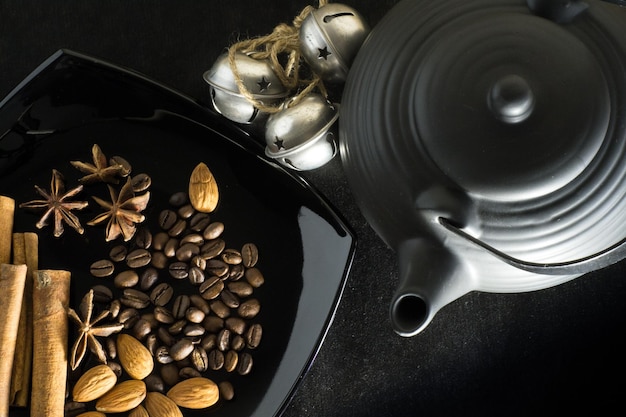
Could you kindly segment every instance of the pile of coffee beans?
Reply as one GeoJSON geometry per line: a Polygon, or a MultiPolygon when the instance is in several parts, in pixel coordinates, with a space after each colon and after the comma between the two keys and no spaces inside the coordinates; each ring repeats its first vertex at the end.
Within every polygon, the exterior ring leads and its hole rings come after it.
{"type": "MultiPolygon", "coordinates": [[[[256,321],[261,305],[254,293],[264,282],[264,276],[257,266],[259,254],[255,243],[247,243],[238,248],[230,248],[222,236],[226,226],[218,221],[212,221],[210,214],[196,211],[190,203],[186,193],[180,192],[169,197],[169,206],[159,213],[154,234],[148,226],[140,227],[131,242],[112,245],[107,257],[93,262],[89,270],[93,276],[108,281],[94,286],[94,300],[109,309],[113,319],[124,325],[124,330],[143,342],[153,355],[158,369],[145,380],[149,390],[164,392],[182,379],[202,375],[218,381],[222,398],[231,400],[235,392],[227,377],[231,372],[247,376],[253,369],[253,352],[260,344],[263,331],[261,324],[256,321]]],[[[115,361],[117,355],[113,335],[105,343],[112,369],[121,372],[115,361]]]]}

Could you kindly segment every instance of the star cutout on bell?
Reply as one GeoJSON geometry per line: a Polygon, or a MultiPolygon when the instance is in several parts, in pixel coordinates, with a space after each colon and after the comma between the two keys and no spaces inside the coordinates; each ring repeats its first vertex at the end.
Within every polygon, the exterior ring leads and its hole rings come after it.
{"type": "Polygon", "coordinates": [[[259,87],[259,92],[262,92],[267,90],[271,84],[271,82],[267,81],[264,75],[261,80],[257,83],[259,87]]]}
{"type": "Polygon", "coordinates": [[[285,149],[284,145],[284,141],[280,139],[276,136],[275,139],[274,143],[278,149],[278,150],[283,149],[285,149]]]}
{"type": "Polygon", "coordinates": [[[328,51],[328,47],[326,46],[322,49],[323,48],[318,48],[319,53],[317,58],[327,60],[329,55],[331,55],[331,52],[328,51]]]}

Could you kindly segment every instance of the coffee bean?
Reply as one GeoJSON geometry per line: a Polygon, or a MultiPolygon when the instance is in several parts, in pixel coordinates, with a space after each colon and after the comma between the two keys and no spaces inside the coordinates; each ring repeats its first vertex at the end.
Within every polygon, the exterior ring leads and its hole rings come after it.
{"type": "Polygon", "coordinates": [[[175,318],[180,319],[185,317],[185,314],[191,303],[189,296],[185,295],[180,295],[175,298],[172,309],[172,312],[175,318]]]}
{"type": "Polygon", "coordinates": [[[251,298],[241,303],[237,311],[240,317],[247,319],[251,319],[255,317],[259,313],[260,309],[260,303],[256,298],[251,298]]]}
{"type": "Polygon", "coordinates": [[[168,266],[169,261],[167,257],[164,253],[160,251],[157,251],[152,253],[151,265],[155,268],[160,270],[163,269],[168,266]]]}
{"type": "Polygon", "coordinates": [[[244,349],[246,345],[245,339],[240,335],[237,334],[232,338],[231,343],[231,349],[236,351],[238,352],[244,349]]]}
{"type": "Polygon", "coordinates": [[[194,285],[198,286],[204,282],[205,278],[204,272],[199,268],[195,266],[192,266],[189,270],[189,272],[188,277],[191,284],[194,285]]]}
{"type": "Polygon", "coordinates": [[[154,316],[157,321],[164,324],[171,324],[175,322],[175,318],[170,310],[163,306],[157,306],[154,310],[154,316]]]}
{"type": "Polygon", "coordinates": [[[169,354],[171,358],[175,361],[179,361],[184,359],[190,355],[194,348],[194,344],[188,339],[184,338],[181,339],[169,348],[169,354]]]}
{"type": "Polygon", "coordinates": [[[95,277],[105,277],[109,276],[113,274],[115,268],[113,262],[107,259],[103,259],[95,262],[91,264],[90,269],[90,273],[95,277]]]}
{"type": "Polygon", "coordinates": [[[257,288],[261,286],[264,282],[264,278],[260,270],[255,267],[253,267],[246,270],[245,275],[246,280],[255,288],[257,288]]]}
{"type": "Polygon", "coordinates": [[[121,310],[121,302],[117,299],[110,302],[108,309],[110,313],[109,316],[115,320],[118,316],[121,310]]]}
{"type": "Polygon", "coordinates": [[[118,318],[118,322],[124,325],[124,329],[131,329],[139,319],[140,317],[139,311],[135,308],[131,308],[124,309],[119,313],[118,318]]]}
{"type": "Polygon", "coordinates": [[[208,259],[206,267],[206,272],[209,274],[215,275],[219,277],[224,277],[229,271],[229,265],[222,261],[218,259],[208,259]]]}
{"type": "Polygon", "coordinates": [[[164,306],[169,303],[174,293],[172,286],[167,283],[160,283],[154,287],[150,294],[150,300],[154,305],[159,306],[164,306]]]}
{"type": "Polygon", "coordinates": [[[241,264],[236,264],[238,265],[231,265],[229,271],[228,275],[228,279],[232,281],[237,281],[241,279],[244,275],[245,271],[245,267],[241,264]]]}
{"type": "MultiPolygon", "coordinates": [[[[142,272],[139,278],[140,286],[141,290],[146,291],[152,288],[155,283],[157,282],[159,277],[157,269],[153,267],[148,267],[142,272]]],[[[153,262],[154,260],[154,253],[153,255],[153,262]]]]}
{"type": "Polygon", "coordinates": [[[213,315],[208,315],[203,322],[203,325],[208,332],[215,333],[219,332],[224,326],[224,319],[221,318],[213,315]]]}
{"type": "Polygon", "coordinates": [[[159,215],[158,220],[159,226],[164,230],[168,230],[177,222],[178,218],[177,213],[170,209],[162,210],[159,215]]]}
{"type": "Polygon", "coordinates": [[[230,308],[234,309],[239,307],[240,303],[239,298],[234,294],[227,289],[225,289],[221,292],[220,297],[221,299],[224,303],[226,305],[230,308]]]}
{"type": "Polygon", "coordinates": [[[147,320],[150,324],[150,325],[154,330],[160,323],[156,319],[154,314],[153,312],[151,313],[143,313],[141,316],[142,319],[147,320]]]}
{"type": "Polygon", "coordinates": [[[228,372],[233,372],[237,368],[239,356],[237,352],[233,350],[228,350],[225,355],[224,365],[224,369],[228,372]]]}
{"type": "Polygon", "coordinates": [[[262,337],[262,328],[260,324],[256,323],[251,325],[246,333],[245,337],[248,348],[252,349],[256,349],[259,345],[262,337]]]}
{"type": "Polygon", "coordinates": [[[130,288],[135,286],[139,281],[139,277],[136,271],[132,270],[127,270],[119,273],[114,277],[114,283],[115,287],[120,288],[130,288]]]}
{"type": "Polygon", "coordinates": [[[243,319],[239,317],[230,317],[225,320],[225,324],[226,328],[236,334],[241,335],[245,332],[246,328],[246,321],[243,319]]]}
{"type": "Polygon", "coordinates": [[[196,245],[192,243],[181,244],[175,253],[176,258],[180,261],[189,261],[193,257],[199,254],[200,248],[196,245]]]}
{"type": "Polygon", "coordinates": [[[179,246],[179,240],[175,238],[171,237],[170,237],[167,242],[166,242],[164,247],[163,252],[166,257],[170,258],[174,257],[179,246]]]}
{"type": "Polygon", "coordinates": [[[152,333],[153,334],[150,334],[146,337],[145,344],[152,356],[154,356],[159,345],[159,342],[158,337],[156,334],[152,333]]]}
{"type": "Polygon", "coordinates": [[[169,236],[174,237],[180,236],[185,230],[187,228],[187,224],[186,220],[178,218],[176,221],[168,231],[167,231],[169,236]]]}
{"type": "Polygon", "coordinates": [[[85,412],[87,408],[87,404],[80,402],[70,401],[65,403],[64,408],[64,416],[67,417],[76,417],[85,412]]]}
{"type": "Polygon", "coordinates": [[[258,260],[258,250],[257,246],[253,243],[247,243],[242,246],[241,252],[242,256],[242,261],[245,267],[249,268],[254,267],[258,260]]]}
{"type": "Polygon", "coordinates": [[[184,219],[188,219],[193,216],[196,212],[194,208],[191,204],[186,204],[177,209],[177,213],[180,218],[184,219]]]}
{"type": "Polygon", "coordinates": [[[105,340],[105,345],[107,353],[109,358],[114,359],[117,357],[117,348],[115,339],[111,338],[112,337],[107,337],[105,340]]]}
{"type": "Polygon", "coordinates": [[[122,376],[123,370],[121,366],[118,362],[112,361],[107,361],[107,364],[109,367],[114,373],[118,378],[122,376]]]}
{"type": "Polygon", "coordinates": [[[212,240],[206,241],[201,247],[200,256],[206,260],[214,258],[220,255],[223,250],[224,250],[226,245],[224,240],[218,238],[212,240]]]}
{"type": "Polygon", "coordinates": [[[164,346],[160,346],[156,351],[155,355],[155,359],[158,363],[163,364],[169,364],[173,362],[174,361],[172,357],[170,356],[169,352],[168,347],[164,346]]]}
{"type": "Polygon", "coordinates": [[[205,313],[201,310],[196,307],[191,307],[187,309],[185,316],[188,321],[192,323],[202,323],[205,317],[205,313]]]}
{"type": "Polygon", "coordinates": [[[151,177],[144,173],[141,173],[136,175],[131,178],[131,182],[134,193],[140,193],[147,190],[151,186],[152,182],[151,177]]]}
{"type": "Polygon", "coordinates": [[[179,376],[183,379],[187,379],[197,377],[201,377],[202,375],[199,371],[193,368],[188,366],[189,367],[184,367],[180,369],[179,374],[179,376]]]}
{"type": "Polygon", "coordinates": [[[120,301],[123,305],[137,309],[141,309],[145,308],[150,305],[150,297],[146,294],[138,290],[127,288],[129,289],[124,289],[120,301]]]}
{"type": "Polygon", "coordinates": [[[169,333],[173,335],[177,335],[181,333],[187,324],[187,323],[186,319],[180,319],[169,326],[168,329],[169,333]]]}
{"type": "Polygon", "coordinates": [[[180,207],[187,203],[189,201],[187,193],[180,191],[182,192],[177,192],[171,195],[169,199],[169,204],[174,207],[180,207]]]}
{"type": "Polygon", "coordinates": [[[190,266],[195,267],[203,271],[206,269],[206,260],[199,255],[195,255],[190,261],[190,266]]]}
{"type": "Polygon", "coordinates": [[[176,341],[175,337],[174,336],[170,334],[168,329],[164,327],[159,327],[156,332],[158,339],[162,342],[167,346],[172,346],[176,341]]]}
{"type": "Polygon", "coordinates": [[[206,352],[203,348],[199,346],[195,346],[190,356],[191,362],[193,366],[196,370],[200,372],[204,372],[208,370],[209,366],[208,361],[208,356],[206,352]]]}
{"type": "Polygon", "coordinates": [[[225,319],[230,316],[231,312],[230,308],[224,304],[221,300],[217,299],[210,302],[210,306],[212,311],[219,317],[223,319],[225,319]]]}
{"type": "Polygon", "coordinates": [[[179,279],[184,279],[188,277],[189,273],[189,269],[188,265],[184,262],[175,262],[171,264],[170,264],[168,268],[168,270],[172,278],[179,279]]]}
{"type": "Polygon", "coordinates": [[[200,285],[199,290],[203,299],[207,300],[211,300],[217,298],[221,292],[224,288],[224,282],[217,276],[213,275],[205,279],[205,281],[200,285]]]}
{"type": "Polygon", "coordinates": [[[138,248],[147,249],[151,248],[153,238],[152,233],[147,228],[143,227],[138,229],[135,235],[135,244],[138,248]]]}
{"type": "Polygon", "coordinates": [[[208,364],[210,369],[214,370],[218,370],[222,368],[224,364],[224,354],[220,351],[216,349],[212,349],[208,354],[208,364]]]}
{"type": "Polygon", "coordinates": [[[210,310],[210,307],[207,301],[197,294],[193,294],[189,296],[189,297],[191,304],[202,311],[205,315],[209,314],[210,310]]]}
{"type": "Polygon", "coordinates": [[[165,365],[161,367],[160,374],[163,380],[167,386],[174,386],[179,380],[179,369],[175,364],[171,363],[165,365]]]}
{"type": "Polygon", "coordinates": [[[109,258],[114,262],[120,262],[124,260],[127,254],[127,249],[125,245],[115,245],[109,252],[109,258]]]}
{"type": "Polygon", "coordinates": [[[232,265],[236,265],[241,263],[242,261],[242,256],[240,252],[234,249],[225,249],[221,254],[220,256],[223,261],[227,264],[232,265]]]}
{"type": "Polygon", "coordinates": [[[217,348],[221,351],[223,352],[229,349],[230,343],[231,331],[228,329],[224,328],[218,333],[217,338],[217,348]]]}
{"type": "Polygon", "coordinates": [[[113,297],[113,293],[111,289],[104,285],[96,285],[92,287],[94,302],[101,303],[107,303],[111,301],[113,297]]]}
{"type": "Polygon", "coordinates": [[[221,222],[211,222],[203,231],[203,236],[206,240],[210,240],[218,238],[223,232],[225,227],[223,223],[221,222]]]}
{"type": "Polygon", "coordinates": [[[147,320],[141,317],[135,324],[132,329],[132,333],[135,338],[139,340],[143,340],[147,335],[151,333],[152,329],[151,323],[147,320]]]}
{"type": "Polygon", "coordinates": [[[206,213],[201,212],[195,214],[190,218],[189,222],[189,226],[192,231],[196,232],[200,232],[204,230],[210,223],[210,216],[206,213]]]}
{"type": "Polygon", "coordinates": [[[147,390],[150,392],[161,392],[161,393],[165,392],[165,383],[162,377],[154,373],[149,375],[143,380],[146,385],[147,390]]]}
{"type": "Polygon", "coordinates": [[[253,363],[253,359],[252,357],[249,353],[245,352],[239,356],[239,360],[237,368],[237,372],[241,375],[246,375],[250,373],[252,369],[253,363]]]}
{"type": "Polygon", "coordinates": [[[127,254],[126,261],[127,265],[131,268],[139,268],[148,265],[151,261],[151,254],[148,250],[144,249],[135,249],[127,254]]]}
{"type": "Polygon", "coordinates": [[[159,232],[153,236],[152,248],[157,251],[161,251],[164,249],[166,242],[170,239],[169,235],[165,232],[159,232]]]}
{"type": "Polygon", "coordinates": [[[227,285],[228,290],[242,298],[250,296],[253,292],[253,288],[248,282],[244,281],[238,281],[234,282],[229,282],[227,285]]]}
{"type": "Polygon", "coordinates": [[[211,333],[206,335],[201,339],[200,346],[206,351],[210,351],[215,348],[216,348],[217,344],[217,336],[215,333],[211,333]]]}
{"type": "Polygon", "coordinates": [[[204,244],[204,238],[199,234],[195,233],[191,233],[186,235],[181,239],[180,244],[181,246],[185,244],[190,243],[196,245],[200,247],[204,244]]]}
{"type": "Polygon", "coordinates": [[[218,385],[219,394],[220,398],[222,398],[227,401],[231,401],[234,397],[234,388],[232,384],[228,381],[221,381],[218,385]]]}
{"type": "Polygon", "coordinates": [[[183,330],[183,334],[188,337],[195,337],[202,336],[204,335],[206,331],[204,327],[200,324],[196,323],[193,323],[186,325],[183,330]]]}

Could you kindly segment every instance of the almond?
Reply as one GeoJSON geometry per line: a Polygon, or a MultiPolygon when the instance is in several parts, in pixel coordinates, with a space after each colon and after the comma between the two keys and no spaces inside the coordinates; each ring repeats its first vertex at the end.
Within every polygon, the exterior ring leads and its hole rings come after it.
{"type": "Polygon", "coordinates": [[[158,392],[149,392],[146,397],[145,406],[149,416],[152,417],[183,417],[182,412],[173,400],[158,392]]]}
{"type": "Polygon", "coordinates": [[[88,411],[78,415],[77,417],[105,417],[107,416],[103,413],[96,411],[88,411]]]}
{"type": "Polygon", "coordinates": [[[96,401],[96,410],[105,413],[119,413],[131,410],[138,406],[146,397],[146,386],[144,382],[139,380],[127,380],[118,384],[103,396],[96,401]]]}
{"type": "Polygon", "coordinates": [[[150,352],[139,340],[128,334],[120,334],[117,338],[117,352],[120,363],[129,376],[134,379],[141,380],[148,376],[154,370],[154,361],[150,352]]]}
{"type": "Polygon", "coordinates": [[[205,163],[199,163],[194,169],[191,174],[189,184],[189,198],[192,205],[197,211],[208,213],[214,211],[217,205],[219,198],[219,193],[216,181],[213,175],[205,163]]]}
{"type": "Polygon", "coordinates": [[[109,366],[105,365],[97,365],[85,372],[76,383],[72,392],[73,400],[79,402],[89,402],[99,398],[115,386],[117,382],[117,376],[109,366]]]}
{"type": "Polygon", "coordinates": [[[173,386],[166,395],[173,400],[178,406],[193,409],[200,409],[209,407],[215,404],[219,398],[219,390],[217,384],[208,378],[202,377],[194,377],[182,381],[173,386]]]}
{"type": "Polygon", "coordinates": [[[128,415],[128,417],[150,417],[147,411],[142,405],[139,405],[131,411],[128,415]]]}

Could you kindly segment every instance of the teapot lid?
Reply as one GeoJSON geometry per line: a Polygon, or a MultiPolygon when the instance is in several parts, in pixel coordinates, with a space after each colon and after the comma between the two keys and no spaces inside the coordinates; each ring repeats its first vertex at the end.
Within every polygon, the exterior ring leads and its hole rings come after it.
{"type": "MultiPolygon", "coordinates": [[[[617,90],[624,88],[623,68],[625,64],[623,39],[607,36],[602,30],[605,14],[585,5],[573,15],[562,16],[533,7],[538,1],[481,0],[472,2],[449,0],[433,6],[425,2],[404,2],[398,5],[404,12],[393,15],[404,17],[384,26],[386,33],[374,31],[361,50],[351,71],[343,103],[360,102],[354,109],[359,112],[342,117],[346,124],[343,130],[360,141],[377,134],[368,125],[379,123],[387,136],[401,141],[408,140],[441,173],[472,195],[489,200],[508,202],[544,196],[565,186],[577,177],[590,165],[605,143],[613,139],[612,119],[624,98],[616,98],[617,90]]],[[[409,152],[404,156],[393,156],[409,160],[412,156],[409,152]]]]}

